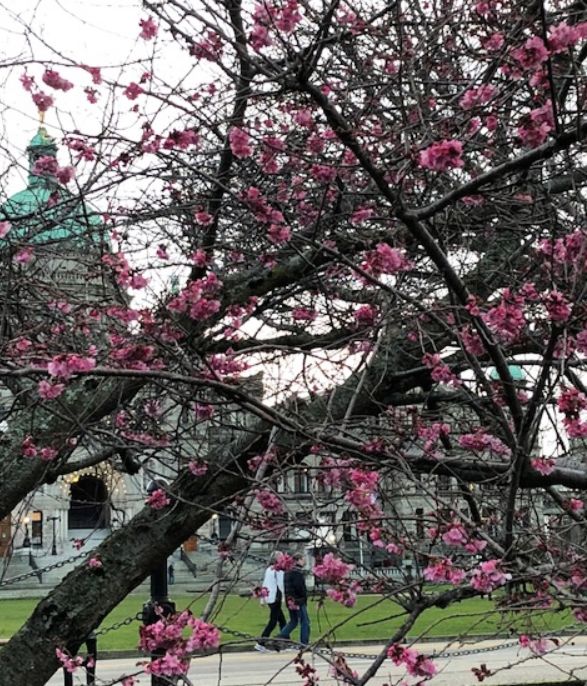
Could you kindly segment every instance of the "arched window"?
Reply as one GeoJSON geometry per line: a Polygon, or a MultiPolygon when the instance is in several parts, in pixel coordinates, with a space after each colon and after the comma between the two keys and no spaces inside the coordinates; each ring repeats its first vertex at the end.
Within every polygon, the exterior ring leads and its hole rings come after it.
{"type": "Polygon", "coordinates": [[[110,524],[110,511],[107,488],[101,479],[91,475],[84,475],[70,485],[71,497],[68,519],[68,528],[73,529],[94,529],[107,528],[110,524]]]}

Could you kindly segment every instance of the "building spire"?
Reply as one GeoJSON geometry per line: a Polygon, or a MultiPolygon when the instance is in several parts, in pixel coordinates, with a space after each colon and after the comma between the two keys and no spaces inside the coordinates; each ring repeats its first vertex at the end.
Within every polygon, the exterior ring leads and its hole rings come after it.
{"type": "Polygon", "coordinates": [[[44,112],[39,112],[40,125],[37,132],[28,145],[27,150],[29,161],[29,186],[47,185],[49,177],[45,176],[39,176],[34,173],[34,169],[35,163],[39,158],[47,156],[56,157],[57,153],[57,146],[54,139],[48,133],[43,124],[44,120],[44,112]]]}

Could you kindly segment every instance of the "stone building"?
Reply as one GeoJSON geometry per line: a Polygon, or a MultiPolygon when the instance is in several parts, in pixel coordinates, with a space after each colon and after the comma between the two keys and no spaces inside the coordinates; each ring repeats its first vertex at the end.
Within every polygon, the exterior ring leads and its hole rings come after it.
{"type": "MultiPolygon", "coordinates": [[[[12,196],[0,207],[0,221],[10,221],[11,229],[0,243],[1,290],[4,305],[0,318],[0,340],[12,340],[20,335],[48,336],[59,317],[59,304],[65,302],[80,306],[102,303],[122,304],[126,298],[108,272],[100,267],[102,256],[110,251],[110,243],[99,213],[86,204],[79,193],[69,191],[50,174],[36,174],[35,163],[41,158],[56,159],[57,145],[42,126],[27,146],[29,173],[27,187],[12,196]]],[[[70,474],[38,489],[31,500],[0,523],[0,557],[8,558],[26,552],[41,565],[55,556],[72,554],[72,538],[89,538],[89,547],[96,545],[113,528],[120,525],[142,507],[144,498],[141,479],[116,471],[116,465],[108,462],[70,474]]],[[[0,433],[7,430],[13,390],[8,381],[0,390],[0,433]]]]}

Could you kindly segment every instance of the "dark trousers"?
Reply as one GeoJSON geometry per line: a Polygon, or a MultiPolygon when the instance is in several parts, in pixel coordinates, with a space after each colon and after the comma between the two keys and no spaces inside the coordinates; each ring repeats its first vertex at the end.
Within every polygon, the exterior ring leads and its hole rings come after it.
{"type": "Polygon", "coordinates": [[[277,638],[284,638],[289,639],[292,632],[300,622],[300,640],[302,645],[305,646],[309,645],[310,637],[310,620],[308,615],[307,606],[305,603],[300,603],[298,609],[293,610],[289,609],[290,619],[287,625],[283,628],[277,638]]]}
{"type": "Polygon", "coordinates": [[[286,620],[281,607],[281,601],[277,601],[268,605],[270,612],[269,620],[261,635],[263,638],[268,637],[278,624],[281,630],[286,624],[286,620]]]}

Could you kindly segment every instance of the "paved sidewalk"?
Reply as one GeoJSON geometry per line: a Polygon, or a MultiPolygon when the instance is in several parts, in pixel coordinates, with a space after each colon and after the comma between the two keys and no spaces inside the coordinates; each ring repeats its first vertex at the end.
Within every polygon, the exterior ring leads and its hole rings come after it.
{"type": "MultiPolygon", "coordinates": [[[[449,651],[460,651],[459,655],[435,659],[439,672],[430,686],[472,686],[478,683],[471,670],[483,664],[496,673],[482,681],[485,686],[498,686],[509,684],[555,683],[587,678],[587,635],[563,642],[557,650],[542,658],[533,656],[529,650],[511,646],[511,641],[484,641],[463,645],[449,645],[445,642],[424,643],[415,647],[428,654],[449,651]],[[472,652],[465,655],[462,651],[472,652]]],[[[293,662],[296,652],[264,653],[249,651],[202,657],[192,660],[189,676],[197,686],[261,686],[269,682],[283,686],[301,686],[303,679],[296,672],[293,662]]],[[[108,682],[123,675],[135,674],[142,668],[136,664],[141,660],[135,659],[99,660],[97,676],[108,682]]],[[[350,668],[362,675],[372,662],[367,656],[374,657],[383,649],[383,645],[359,647],[361,657],[348,657],[350,668]]],[[[402,679],[406,671],[386,660],[377,674],[369,683],[378,686],[402,679]]],[[[328,654],[306,657],[317,669],[321,686],[333,686],[337,683],[332,677],[328,654]]],[[[56,674],[46,686],[62,686],[63,674],[56,674]]],[[[150,677],[142,673],[139,682],[140,686],[150,686],[150,677]]],[[[357,646],[340,647],[340,652],[357,654],[357,646]]],[[[81,674],[77,683],[85,683],[85,675],[81,674]]],[[[414,683],[415,678],[408,678],[409,683],[414,683]]]]}

